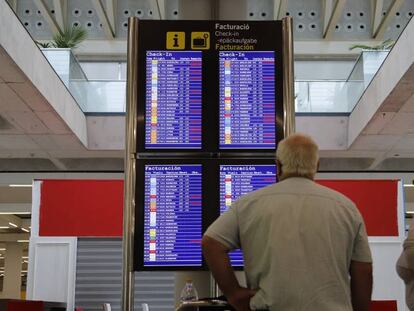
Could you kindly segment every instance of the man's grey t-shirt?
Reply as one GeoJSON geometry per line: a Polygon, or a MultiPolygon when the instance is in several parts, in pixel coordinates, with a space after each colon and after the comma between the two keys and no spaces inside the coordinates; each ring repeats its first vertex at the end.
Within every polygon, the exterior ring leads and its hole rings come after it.
{"type": "Polygon", "coordinates": [[[249,288],[258,289],[257,294],[250,301],[251,309],[287,310],[298,311],[302,310],[331,311],[352,310],[350,293],[349,269],[351,260],[362,262],[372,262],[364,222],[354,203],[341,194],[318,184],[308,179],[293,177],[251,193],[239,199],[209,227],[205,234],[231,249],[243,249],[246,278],[249,288]]]}

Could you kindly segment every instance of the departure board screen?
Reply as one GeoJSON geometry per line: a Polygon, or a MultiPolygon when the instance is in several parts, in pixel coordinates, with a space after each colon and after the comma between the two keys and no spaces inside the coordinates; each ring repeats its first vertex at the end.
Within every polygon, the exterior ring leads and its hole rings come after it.
{"type": "MultiPolygon", "coordinates": [[[[276,165],[220,165],[220,172],[219,176],[220,180],[220,214],[224,213],[229,207],[230,209],[232,203],[242,196],[248,193],[269,185],[276,182],[276,165]]],[[[239,250],[230,252],[231,265],[236,266],[243,266],[243,253],[239,250]]]]}
{"type": "Polygon", "coordinates": [[[276,145],[275,87],[275,55],[273,51],[255,51],[253,52],[219,52],[219,91],[220,97],[219,101],[220,127],[220,149],[274,149],[276,145]]]}
{"type": "Polygon", "coordinates": [[[154,149],[201,149],[202,143],[202,51],[146,51],[146,90],[145,133],[145,148],[154,149]]]}
{"type": "Polygon", "coordinates": [[[202,165],[145,165],[144,218],[144,266],[166,266],[202,266],[201,248],[202,228],[202,165]]]}

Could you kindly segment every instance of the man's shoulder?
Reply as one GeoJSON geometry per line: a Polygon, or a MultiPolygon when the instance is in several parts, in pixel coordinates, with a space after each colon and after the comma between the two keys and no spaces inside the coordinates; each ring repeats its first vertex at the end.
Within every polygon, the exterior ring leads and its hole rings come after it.
{"type": "Polygon", "coordinates": [[[290,178],[283,181],[265,187],[250,193],[240,198],[240,202],[246,203],[247,202],[268,196],[276,196],[289,194],[295,196],[321,197],[330,200],[334,201],[339,204],[351,209],[356,209],[355,203],[345,195],[337,191],[310,180],[303,178],[296,178],[292,179],[290,178]]]}

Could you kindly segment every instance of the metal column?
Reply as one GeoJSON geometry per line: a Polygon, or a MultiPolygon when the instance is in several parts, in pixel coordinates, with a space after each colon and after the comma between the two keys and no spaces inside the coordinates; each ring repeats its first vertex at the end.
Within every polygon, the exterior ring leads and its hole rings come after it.
{"type": "Polygon", "coordinates": [[[292,17],[286,17],[282,19],[283,47],[282,45],[283,53],[283,100],[284,122],[284,138],[295,132],[295,113],[294,90],[294,60],[293,41],[292,17]]]}
{"type": "Polygon", "coordinates": [[[137,118],[137,104],[138,88],[137,84],[138,64],[138,18],[131,17],[128,21],[129,22],[128,33],[128,56],[127,79],[126,127],[125,163],[124,192],[124,201],[123,242],[122,246],[123,252],[122,300],[121,303],[121,310],[126,311],[133,311],[134,307],[134,269],[133,265],[134,249],[134,235],[135,213],[135,197],[136,175],[135,167],[136,163],[136,140],[137,118]]]}

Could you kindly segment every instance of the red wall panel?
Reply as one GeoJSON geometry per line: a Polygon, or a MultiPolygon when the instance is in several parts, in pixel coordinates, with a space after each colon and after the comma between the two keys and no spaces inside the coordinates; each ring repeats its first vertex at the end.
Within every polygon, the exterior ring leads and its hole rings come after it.
{"type": "MultiPolygon", "coordinates": [[[[122,236],[123,186],[123,180],[46,180],[42,182],[39,227],[39,236],[105,236],[109,237],[122,236]]],[[[318,180],[319,183],[342,193],[355,202],[364,218],[369,236],[398,236],[397,199],[398,180],[318,180]]]]}
{"type": "Polygon", "coordinates": [[[397,204],[398,184],[398,180],[318,180],[317,182],[325,186],[335,190],[345,195],[355,203],[363,216],[369,236],[398,236],[398,215],[397,204]]]}
{"type": "Polygon", "coordinates": [[[373,301],[371,302],[370,311],[397,311],[397,301],[373,301]]]}
{"type": "Polygon", "coordinates": [[[123,212],[123,180],[46,180],[42,182],[41,189],[39,226],[39,236],[75,236],[116,237],[122,236],[123,212]]]}
{"type": "Polygon", "coordinates": [[[398,190],[398,180],[317,180],[320,184],[335,190],[345,195],[349,198],[356,204],[364,219],[367,230],[368,236],[398,236],[398,211],[397,206],[398,202],[397,198],[398,190]]]}

